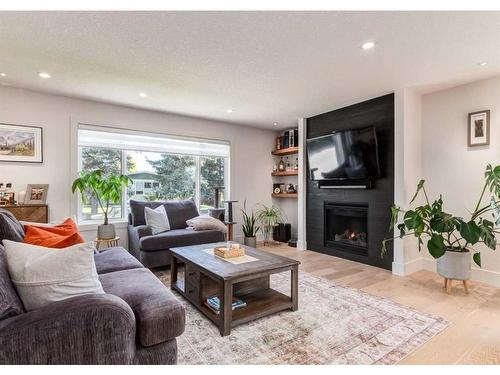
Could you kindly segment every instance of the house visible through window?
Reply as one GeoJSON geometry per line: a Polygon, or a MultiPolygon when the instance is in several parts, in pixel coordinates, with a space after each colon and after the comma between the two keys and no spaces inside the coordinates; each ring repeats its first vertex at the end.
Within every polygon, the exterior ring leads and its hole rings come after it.
{"type": "MultiPolygon", "coordinates": [[[[122,202],[112,207],[109,217],[113,219],[124,219],[128,210],[128,201],[132,199],[142,201],[195,199],[201,213],[206,213],[210,207],[214,207],[214,187],[224,187],[224,197],[228,194],[228,184],[230,148],[227,142],[138,133],[136,132],[109,130],[81,124],[78,129],[78,137],[79,171],[104,170],[106,174],[126,174],[134,181],[124,192],[122,202]]],[[[103,216],[98,204],[92,200],[86,205],[80,200],[78,204],[78,217],[80,221],[100,220],[103,216]]]]}

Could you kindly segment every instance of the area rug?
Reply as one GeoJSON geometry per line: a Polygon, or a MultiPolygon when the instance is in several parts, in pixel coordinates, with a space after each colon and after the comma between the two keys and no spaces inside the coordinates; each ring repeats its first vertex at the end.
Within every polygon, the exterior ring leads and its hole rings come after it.
{"type": "MultiPolygon", "coordinates": [[[[299,311],[286,311],[233,328],[229,336],[221,337],[217,328],[195,308],[179,295],[186,308],[186,328],[184,334],[178,338],[178,363],[187,365],[202,364],[342,364],[393,364],[446,328],[448,322],[443,319],[388,300],[305,273],[299,272],[299,311]]],[[[278,274],[271,277],[271,287],[285,293],[290,292],[290,275],[278,274]]],[[[157,275],[165,284],[169,286],[169,272],[159,271],[157,275]]]]}

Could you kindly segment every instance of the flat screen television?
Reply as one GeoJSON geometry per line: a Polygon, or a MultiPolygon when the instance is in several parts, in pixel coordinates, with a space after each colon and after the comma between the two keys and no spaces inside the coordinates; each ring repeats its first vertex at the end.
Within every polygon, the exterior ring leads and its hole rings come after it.
{"type": "Polygon", "coordinates": [[[327,135],[307,140],[307,150],[310,180],[339,180],[372,179],[380,176],[380,172],[376,131],[375,127],[368,127],[366,128],[356,129],[341,131],[337,131],[327,135]]]}

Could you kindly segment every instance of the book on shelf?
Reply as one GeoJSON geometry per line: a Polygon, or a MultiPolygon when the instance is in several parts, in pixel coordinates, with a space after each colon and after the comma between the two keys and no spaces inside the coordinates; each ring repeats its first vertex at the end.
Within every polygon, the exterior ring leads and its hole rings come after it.
{"type": "MultiPolygon", "coordinates": [[[[205,302],[206,306],[210,308],[214,313],[219,314],[220,310],[220,301],[219,297],[215,296],[213,297],[207,298],[205,302]]],[[[233,297],[232,302],[232,310],[235,310],[246,306],[246,302],[240,299],[233,297]]]]}

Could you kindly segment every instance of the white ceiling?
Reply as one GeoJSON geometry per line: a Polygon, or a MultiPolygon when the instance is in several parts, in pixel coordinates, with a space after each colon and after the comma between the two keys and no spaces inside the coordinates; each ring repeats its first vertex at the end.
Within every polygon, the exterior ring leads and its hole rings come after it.
{"type": "Polygon", "coordinates": [[[307,117],[404,87],[421,86],[429,88],[445,87],[500,74],[500,12],[65,12],[0,12],[0,71],[8,74],[0,80],[13,86],[243,124],[271,128],[282,128],[296,124],[297,117],[307,117]],[[359,46],[367,40],[376,41],[375,48],[366,52],[359,46]],[[53,77],[45,81],[37,76],[38,71],[48,71],[53,77]],[[480,61],[488,61],[488,66],[477,66],[480,61]],[[148,93],[148,98],[138,97],[140,92],[148,93]],[[235,112],[225,113],[230,108],[235,112]]]}

